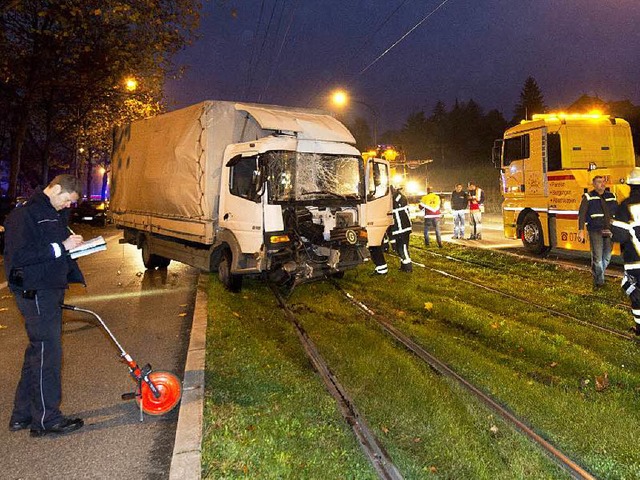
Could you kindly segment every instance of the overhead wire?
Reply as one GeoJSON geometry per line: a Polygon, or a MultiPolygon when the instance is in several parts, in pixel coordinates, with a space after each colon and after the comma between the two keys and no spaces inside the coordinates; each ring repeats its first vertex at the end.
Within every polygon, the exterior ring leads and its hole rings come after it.
{"type": "Polygon", "coordinates": [[[450,0],[443,0],[440,4],[408,31],[397,40],[373,61],[359,72],[359,76],[365,72],[372,66],[376,63],[390,51],[401,42],[416,29],[423,23],[427,20],[448,2],[450,0]]]}
{"type": "MultiPolygon", "coordinates": [[[[296,8],[299,0],[294,0],[292,6],[288,24],[281,42],[277,53],[271,65],[271,69],[263,90],[258,100],[261,101],[263,97],[266,93],[269,87],[274,73],[278,65],[279,61],[281,55],[292,25],[295,15],[296,8]]],[[[284,7],[283,9],[282,15],[284,12],[284,7]]]]}
{"type": "MultiPolygon", "coordinates": [[[[347,56],[340,69],[340,77],[344,74],[350,61],[362,53],[376,34],[380,31],[408,0],[402,0],[386,17],[375,29],[366,36],[364,40],[360,43],[358,47],[353,49],[351,54],[347,56]]],[[[308,103],[309,104],[323,94],[321,93],[328,84],[335,80],[338,75],[334,75],[328,79],[322,80],[319,79],[315,87],[315,91],[318,92],[315,96],[311,97],[308,103]]]]}
{"type": "Polygon", "coordinates": [[[252,82],[252,72],[254,60],[255,51],[257,42],[258,35],[262,21],[263,11],[264,13],[265,0],[262,0],[258,20],[253,38],[251,54],[250,59],[249,66],[247,70],[247,77],[245,81],[245,88],[243,93],[243,97],[247,97],[249,86],[252,82]]]}
{"type": "Polygon", "coordinates": [[[270,16],[265,31],[262,43],[257,58],[254,68],[250,76],[250,82],[246,94],[250,95],[254,77],[259,63],[263,53],[266,41],[268,37],[270,28],[273,20],[274,14],[277,4],[279,0],[275,0],[272,7],[270,16]]]}

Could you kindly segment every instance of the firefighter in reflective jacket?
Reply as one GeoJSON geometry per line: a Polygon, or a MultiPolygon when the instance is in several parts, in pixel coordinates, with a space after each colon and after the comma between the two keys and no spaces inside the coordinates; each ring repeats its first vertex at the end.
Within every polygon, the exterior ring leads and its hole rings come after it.
{"type": "Polygon", "coordinates": [[[623,290],[630,298],[634,324],[631,330],[640,337],[640,168],[636,167],[630,172],[626,182],[630,187],[630,196],[622,202],[615,213],[611,226],[614,241],[620,243],[624,262],[624,275],[621,285],[623,290]]]}
{"type": "Polygon", "coordinates": [[[598,288],[604,285],[605,281],[604,275],[606,269],[610,262],[612,249],[611,232],[611,220],[618,206],[615,195],[609,191],[605,189],[605,180],[603,176],[597,174],[592,181],[594,189],[584,194],[579,208],[578,223],[578,241],[584,242],[584,228],[588,230],[591,254],[591,267],[594,288],[598,288]]]}
{"type": "Polygon", "coordinates": [[[412,229],[407,198],[401,193],[401,187],[393,189],[393,209],[392,211],[394,223],[391,229],[391,233],[392,237],[395,241],[395,249],[401,260],[401,270],[407,272],[412,272],[412,265],[408,249],[410,236],[412,229]]]}

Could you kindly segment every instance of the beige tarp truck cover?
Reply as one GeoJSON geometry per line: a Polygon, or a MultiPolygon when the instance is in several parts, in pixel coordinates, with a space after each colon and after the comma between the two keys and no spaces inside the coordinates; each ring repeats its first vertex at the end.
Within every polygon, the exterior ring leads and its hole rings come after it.
{"type": "Polygon", "coordinates": [[[213,243],[214,228],[217,223],[220,183],[224,151],[228,144],[257,140],[276,131],[295,133],[299,139],[350,143],[355,143],[353,136],[342,124],[332,117],[320,111],[263,105],[216,101],[206,101],[195,105],[152,118],[138,121],[115,131],[112,159],[111,210],[117,224],[155,232],[209,244],[213,243]]]}

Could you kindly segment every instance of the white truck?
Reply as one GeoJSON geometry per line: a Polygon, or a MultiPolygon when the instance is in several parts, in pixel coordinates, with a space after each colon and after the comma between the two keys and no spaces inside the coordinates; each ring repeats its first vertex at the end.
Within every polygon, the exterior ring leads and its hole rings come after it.
{"type": "Polygon", "coordinates": [[[172,259],[209,271],[217,271],[223,284],[232,291],[240,290],[244,275],[263,275],[270,280],[291,285],[329,275],[340,277],[345,270],[361,264],[368,255],[367,245],[381,245],[386,227],[391,223],[388,162],[376,159],[364,162],[349,131],[331,115],[315,110],[222,101],[205,101],[198,104],[155,117],[135,122],[114,131],[111,177],[111,215],[115,224],[124,231],[122,242],[133,244],[140,248],[145,268],[166,267],[172,259]]]}

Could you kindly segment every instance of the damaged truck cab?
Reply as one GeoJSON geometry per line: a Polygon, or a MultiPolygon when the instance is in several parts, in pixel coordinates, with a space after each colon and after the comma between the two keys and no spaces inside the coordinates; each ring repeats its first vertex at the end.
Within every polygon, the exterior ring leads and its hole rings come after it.
{"type": "Polygon", "coordinates": [[[346,270],[362,263],[367,256],[367,243],[383,241],[378,231],[389,223],[390,201],[388,183],[388,164],[364,164],[349,130],[331,116],[316,110],[227,102],[207,101],[190,107],[134,123],[115,133],[112,166],[112,193],[111,210],[115,224],[124,230],[124,241],[139,246],[146,268],[164,267],[172,259],[210,271],[218,271],[220,279],[232,291],[240,290],[245,275],[264,275],[271,281],[292,285],[330,275],[339,276],[346,270]],[[368,225],[373,238],[367,236],[368,225]]]}

